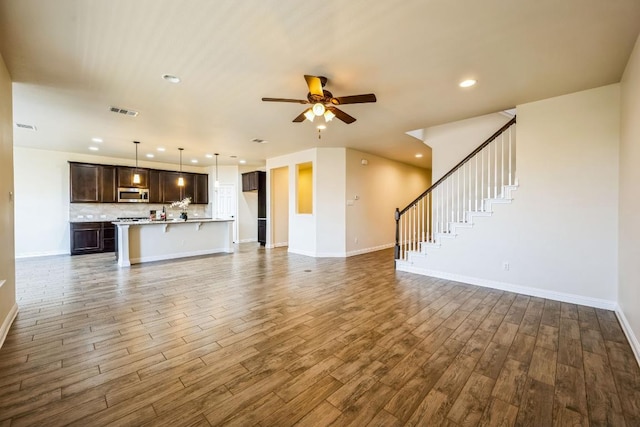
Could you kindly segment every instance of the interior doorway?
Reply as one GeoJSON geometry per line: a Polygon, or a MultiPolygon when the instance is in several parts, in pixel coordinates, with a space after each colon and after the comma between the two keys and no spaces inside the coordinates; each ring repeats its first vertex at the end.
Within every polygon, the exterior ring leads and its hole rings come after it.
{"type": "Polygon", "coordinates": [[[281,247],[288,246],[289,234],[289,167],[282,167],[270,170],[271,182],[270,218],[271,220],[271,243],[272,247],[281,247]]]}
{"type": "Polygon", "coordinates": [[[237,201],[235,184],[220,184],[218,188],[214,190],[215,194],[215,202],[213,214],[213,218],[230,219],[234,219],[233,230],[233,241],[235,244],[238,240],[237,201]]]}

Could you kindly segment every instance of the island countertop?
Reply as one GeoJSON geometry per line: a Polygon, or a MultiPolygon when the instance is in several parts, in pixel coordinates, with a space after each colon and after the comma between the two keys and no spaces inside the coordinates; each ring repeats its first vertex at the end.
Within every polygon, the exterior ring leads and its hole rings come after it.
{"type": "Polygon", "coordinates": [[[114,221],[113,223],[117,228],[118,265],[123,268],[134,264],[218,253],[230,253],[234,252],[233,241],[233,219],[196,218],[198,219],[157,221],[146,220],[130,221],[114,221]]]}
{"type": "Polygon", "coordinates": [[[149,225],[185,223],[194,223],[217,222],[227,222],[234,221],[234,219],[208,218],[193,218],[185,221],[181,219],[157,220],[146,220],[124,221],[123,220],[117,221],[112,221],[113,224],[118,225],[149,225]]]}

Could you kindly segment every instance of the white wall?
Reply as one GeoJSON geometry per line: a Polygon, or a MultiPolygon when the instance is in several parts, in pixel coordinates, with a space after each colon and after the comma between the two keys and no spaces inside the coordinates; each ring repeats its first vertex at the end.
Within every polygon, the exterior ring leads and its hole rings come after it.
{"type": "Polygon", "coordinates": [[[620,187],[619,208],[619,270],[618,301],[623,317],[623,321],[627,323],[627,332],[632,331],[629,337],[636,353],[636,357],[640,364],[640,248],[640,222],[638,218],[640,211],[640,192],[637,187],[640,181],[640,37],[639,37],[624,73],[621,83],[621,129],[620,152],[620,168],[619,183],[620,187]]]}
{"type": "Polygon", "coordinates": [[[14,229],[14,201],[12,195],[14,191],[13,164],[13,131],[12,108],[12,82],[2,57],[0,55],[0,347],[1,347],[17,311],[15,288],[14,229]]]}
{"type": "MultiPolygon", "coordinates": [[[[618,206],[618,155],[620,99],[619,84],[608,86],[518,106],[517,143],[517,167],[520,186],[511,205],[498,206],[492,218],[484,218],[471,230],[462,230],[457,238],[443,243],[441,250],[428,255],[427,267],[442,277],[454,277],[470,283],[496,285],[505,284],[514,291],[543,294],[560,300],[570,297],[586,304],[612,308],[617,300],[618,206]],[[503,262],[509,262],[509,271],[503,270],[503,262]]],[[[439,161],[434,155],[434,164],[439,161]]]]}
{"type": "Polygon", "coordinates": [[[314,167],[314,202],[313,206],[314,212],[317,216],[317,256],[325,256],[344,257],[346,253],[345,235],[346,231],[346,148],[318,148],[317,153],[317,163],[314,167]]]}
{"type": "Polygon", "coordinates": [[[346,252],[351,255],[393,246],[395,242],[395,208],[402,209],[431,185],[430,171],[351,149],[346,149],[346,252]],[[367,161],[367,165],[362,164],[363,159],[367,161]]]}
{"type": "MultiPolygon", "coordinates": [[[[62,254],[69,254],[69,161],[132,166],[135,162],[123,159],[73,153],[14,147],[15,213],[15,256],[21,257],[62,254]]],[[[139,166],[171,170],[177,170],[176,165],[140,161],[139,166]]],[[[183,166],[183,170],[190,172],[207,173],[202,167],[183,166]]]]}
{"type": "Polygon", "coordinates": [[[470,153],[479,146],[512,118],[500,113],[494,113],[486,115],[424,129],[424,142],[432,148],[432,181],[436,182],[470,153]]]}

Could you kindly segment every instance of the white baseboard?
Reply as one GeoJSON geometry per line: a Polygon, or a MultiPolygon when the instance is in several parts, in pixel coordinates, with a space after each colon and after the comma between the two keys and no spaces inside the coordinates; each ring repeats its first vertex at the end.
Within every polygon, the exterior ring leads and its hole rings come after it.
{"type": "Polygon", "coordinates": [[[616,315],[628,340],[638,364],[640,367],[640,343],[634,333],[625,315],[621,308],[618,305],[615,310],[616,315]]]}
{"type": "Polygon", "coordinates": [[[59,251],[52,251],[32,252],[16,254],[15,255],[15,259],[19,259],[39,257],[49,256],[66,255],[70,255],[70,251],[66,250],[67,251],[63,251],[57,250],[59,251]]]}
{"type": "Polygon", "coordinates": [[[574,304],[615,311],[617,307],[617,303],[613,301],[566,293],[553,291],[490,280],[473,277],[438,271],[419,268],[397,263],[397,270],[449,280],[516,293],[537,297],[574,304]]]}
{"type": "Polygon", "coordinates": [[[269,246],[271,246],[271,248],[285,247],[288,246],[288,242],[278,242],[280,243],[275,243],[269,246]]]}
{"type": "Polygon", "coordinates": [[[248,239],[242,239],[237,242],[238,243],[244,243],[257,242],[257,238],[250,238],[248,239]]]}
{"type": "Polygon", "coordinates": [[[347,252],[346,256],[349,257],[377,251],[394,247],[396,243],[390,243],[378,246],[361,249],[356,250],[347,252]]]}
{"type": "Polygon", "coordinates": [[[15,302],[13,306],[2,323],[0,327],[0,348],[1,348],[5,340],[10,328],[18,313],[18,306],[15,302]]]}

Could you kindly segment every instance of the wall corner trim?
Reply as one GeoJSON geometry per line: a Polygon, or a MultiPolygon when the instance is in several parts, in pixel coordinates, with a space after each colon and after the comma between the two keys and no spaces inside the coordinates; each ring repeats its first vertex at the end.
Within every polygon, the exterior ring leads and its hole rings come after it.
{"type": "Polygon", "coordinates": [[[0,328],[0,347],[1,349],[3,345],[10,328],[18,313],[18,306],[15,302],[13,306],[4,320],[0,328]]]}
{"type": "Polygon", "coordinates": [[[616,306],[615,313],[622,327],[623,331],[627,338],[631,347],[637,362],[640,367],[640,343],[634,333],[625,315],[620,306],[616,306]]]}

